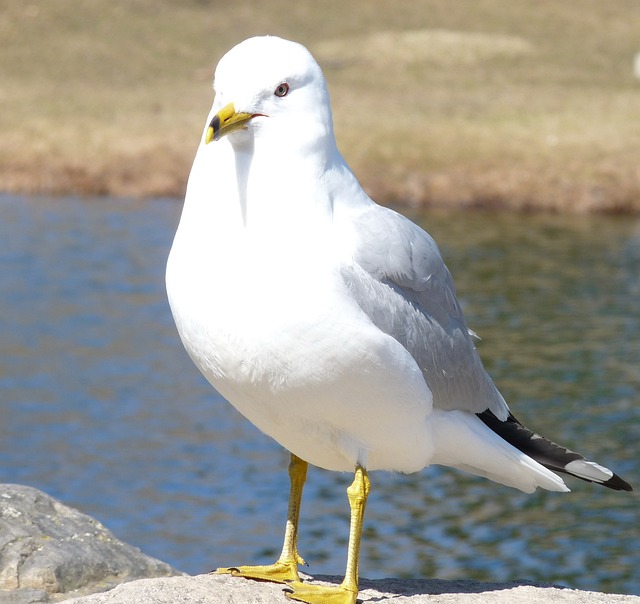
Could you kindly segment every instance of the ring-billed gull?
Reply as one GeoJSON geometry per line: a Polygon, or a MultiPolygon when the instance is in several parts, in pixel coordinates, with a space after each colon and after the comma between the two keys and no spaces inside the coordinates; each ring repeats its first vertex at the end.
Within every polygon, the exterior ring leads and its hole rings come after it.
{"type": "Polygon", "coordinates": [[[319,65],[302,45],[269,36],[248,39],[230,50],[218,63],[214,80],[215,97],[189,179],[185,203],[167,266],[167,289],[173,316],[186,351],[211,384],[251,422],[291,452],[291,490],[283,550],[278,562],[269,566],[241,566],[217,570],[251,578],[290,583],[288,597],[311,604],[355,602],[358,589],[358,559],[370,469],[412,473],[432,464],[452,466],[531,493],[538,487],[556,491],[569,490],[552,469],[618,490],[632,489],[613,472],[528,430],[517,421],[483,367],[457,300],[453,281],[431,236],[393,210],[376,205],[364,192],[336,147],[327,85],[319,65]],[[308,463],[331,470],[356,472],[347,492],[352,514],[345,579],[338,588],[322,588],[300,582],[297,534],[301,498],[308,463]]]}

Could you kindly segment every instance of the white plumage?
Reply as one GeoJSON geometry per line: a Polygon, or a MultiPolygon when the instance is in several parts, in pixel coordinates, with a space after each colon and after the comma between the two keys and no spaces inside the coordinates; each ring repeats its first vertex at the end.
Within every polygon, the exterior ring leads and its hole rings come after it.
{"type": "MultiPolygon", "coordinates": [[[[216,97],[209,121],[229,99],[242,111],[265,114],[252,120],[250,126],[208,146],[201,142],[189,181],[184,211],[168,263],[167,282],[170,304],[187,352],[212,385],[255,425],[305,461],[332,470],[352,471],[358,462],[367,468],[414,472],[434,462],[457,466],[531,492],[537,485],[565,491],[562,481],[493,434],[471,411],[483,411],[488,405],[479,391],[476,408],[461,400],[461,412],[438,411],[420,363],[400,341],[408,329],[430,344],[424,354],[438,354],[438,347],[460,338],[459,353],[474,360],[470,368],[442,365],[448,379],[486,384],[488,379],[477,358],[458,307],[445,308],[446,320],[455,320],[457,332],[447,340],[436,329],[420,334],[421,312],[408,305],[386,281],[399,281],[426,263],[431,272],[414,276],[425,281],[449,276],[438,252],[428,235],[391,210],[375,205],[362,190],[336,148],[324,76],[310,54],[299,45],[274,38],[256,38],[239,45],[222,59],[216,73],[216,97]],[[378,310],[392,322],[390,334],[380,329],[372,315],[378,310]],[[285,98],[273,96],[278,83],[286,81],[292,90],[285,98]],[[370,298],[365,309],[353,289],[367,287],[370,298]],[[430,256],[424,260],[413,256],[421,244],[430,256]],[[446,430],[446,439],[435,436],[434,430],[446,430]],[[349,277],[356,270],[364,284],[349,277]]],[[[446,280],[435,284],[436,296],[455,296],[446,280]]]]}
{"type": "MultiPolygon", "coordinates": [[[[508,431],[525,452],[538,437],[518,424],[481,364],[455,295],[454,283],[431,236],[401,215],[375,204],[364,192],[336,148],[326,79],[306,48],[276,37],[251,38],[226,53],[215,72],[215,98],[190,176],[184,208],[167,267],[167,288],[172,311],[186,351],[213,386],[250,421],[302,460],[330,470],[391,470],[410,473],[434,463],[452,466],[531,493],[537,487],[559,491],[569,490],[558,476],[505,440],[508,431]]],[[[552,453],[558,450],[567,460],[549,464],[544,449],[544,464],[598,482],[607,482],[613,473],[541,438],[552,453]]],[[[289,570],[278,578],[297,577],[297,513],[302,487],[293,487],[289,514],[294,536],[287,537],[282,559],[289,570]]],[[[264,568],[242,567],[244,576],[265,578],[264,568]]],[[[357,552],[349,563],[347,575],[357,572],[357,552]]],[[[296,593],[293,597],[310,602],[325,601],[296,593]]],[[[358,478],[364,502],[369,488],[358,478]]],[[[345,591],[353,593],[353,581],[345,579],[345,591]]],[[[610,488],[626,488],[624,481],[610,488]]]]}

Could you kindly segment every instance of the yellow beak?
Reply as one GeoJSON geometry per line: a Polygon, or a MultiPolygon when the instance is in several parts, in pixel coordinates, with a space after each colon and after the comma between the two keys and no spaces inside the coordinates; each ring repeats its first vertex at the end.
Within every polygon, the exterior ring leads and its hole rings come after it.
{"type": "Polygon", "coordinates": [[[252,119],[263,114],[237,113],[233,104],[232,102],[220,110],[212,119],[207,130],[204,143],[208,144],[213,140],[217,141],[222,137],[232,132],[246,128],[247,123],[252,119]]]}

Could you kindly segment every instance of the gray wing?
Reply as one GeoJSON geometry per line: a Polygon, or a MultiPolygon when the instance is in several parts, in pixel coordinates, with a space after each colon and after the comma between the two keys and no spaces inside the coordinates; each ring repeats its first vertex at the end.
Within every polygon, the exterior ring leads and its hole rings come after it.
{"type": "Polygon", "coordinates": [[[508,408],[503,398],[486,372],[473,343],[455,294],[455,287],[451,275],[443,261],[436,243],[427,233],[405,217],[387,208],[372,204],[356,217],[354,224],[358,239],[352,264],[343,268],[343,275],[351,292],[359,305],[377,327],[400,342],[410,353],[419,365],[432,393],[435,407],[448,410],[459,409],[480,413],[488,409],[501,419],[507,419],[508,408]]]}

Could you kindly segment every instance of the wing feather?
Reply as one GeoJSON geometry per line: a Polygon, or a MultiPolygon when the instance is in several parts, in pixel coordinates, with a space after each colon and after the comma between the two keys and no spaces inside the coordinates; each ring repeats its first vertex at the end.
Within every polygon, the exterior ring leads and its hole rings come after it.
{"type": "Polygon", "coordinates": [[[379,329],[393,337],[409,351],[419,366],[433,394],[435,407],[448,410],[459,409],[479,413],[489,409],[499,418],[505,420],[508,415],[508,406],[486,372],[474,345],[456,296],[454,282],[433,239],[423,230],[408,219],[388,208],[372,205],[362,211],[355,219],[358,240],[353,255],[353,264],[343,267],[343,276],[352,294],[361,308],[379,329]]]}

